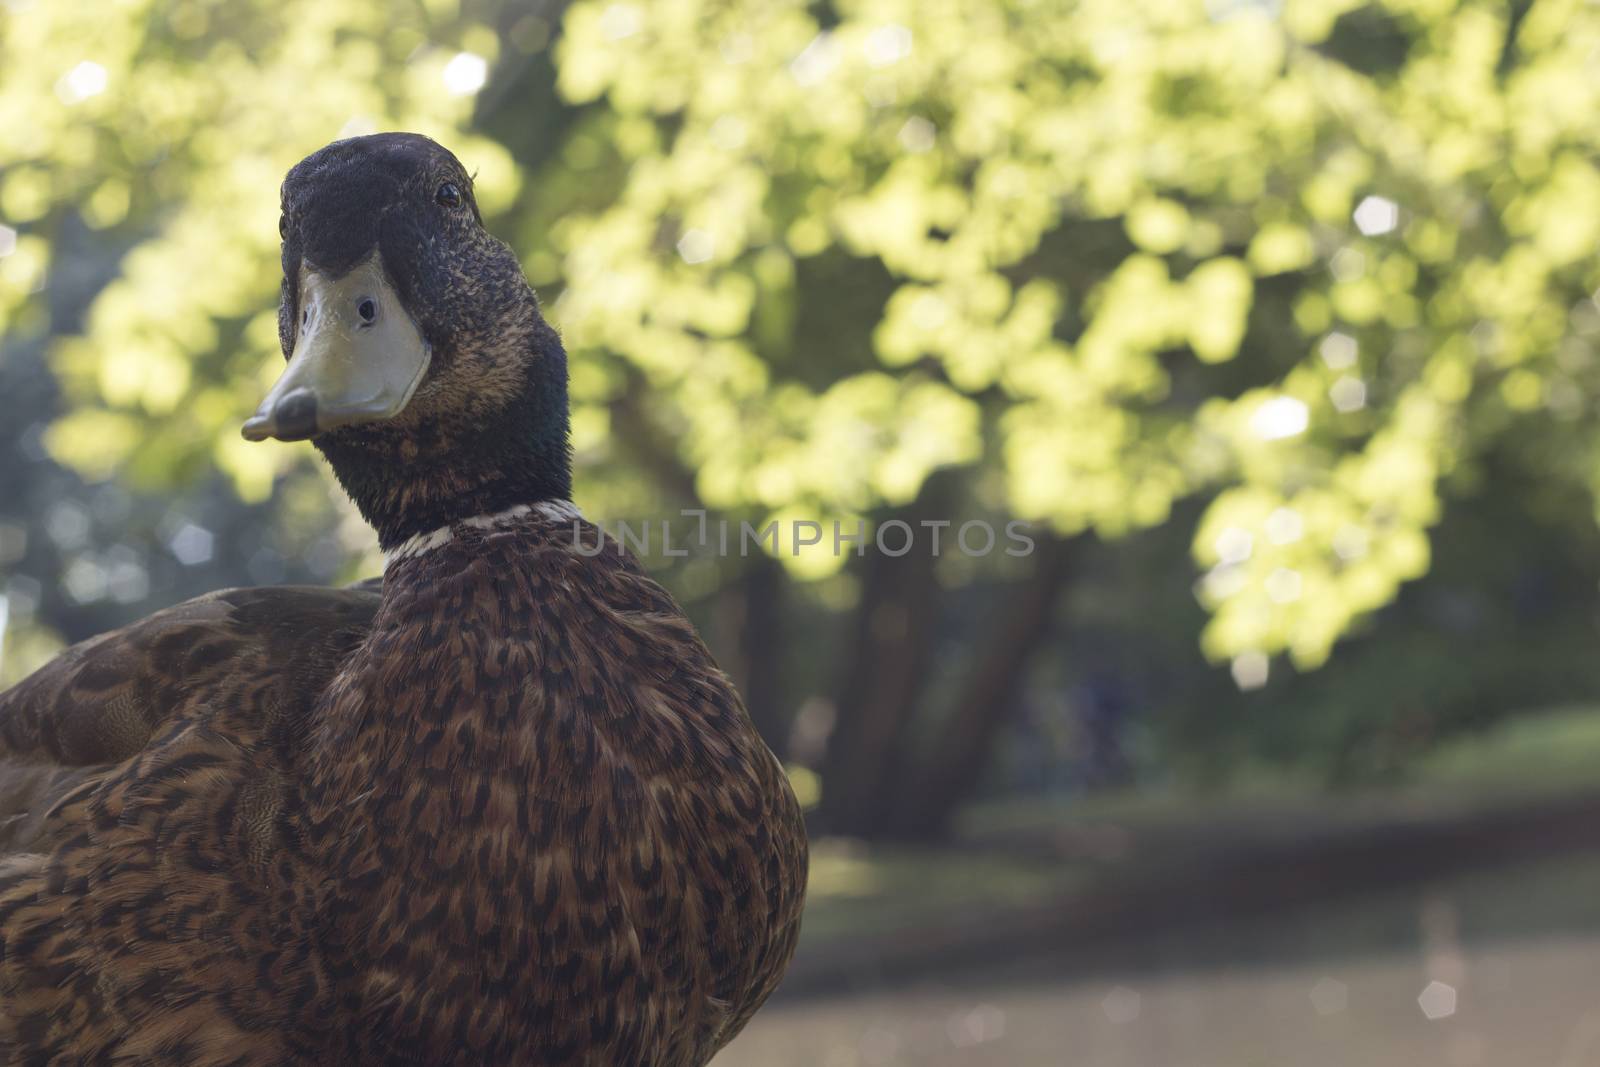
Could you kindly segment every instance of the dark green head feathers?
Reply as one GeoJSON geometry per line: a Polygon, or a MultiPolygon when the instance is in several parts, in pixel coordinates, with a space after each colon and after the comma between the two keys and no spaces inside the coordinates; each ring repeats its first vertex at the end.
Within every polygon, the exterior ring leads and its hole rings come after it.
{"type": "Polygon", "coordinates": [[[545,321],[512,249],[483,229],[470,176],[451,152],[416,134],[380,134],[334,142],[293,167],[282,186],[282,288],[278,334],[289,369],[244,430],[248,437],[311,438],[386,547],[454,521],[571,495],[566,359],[558,335],[545,321]]]}

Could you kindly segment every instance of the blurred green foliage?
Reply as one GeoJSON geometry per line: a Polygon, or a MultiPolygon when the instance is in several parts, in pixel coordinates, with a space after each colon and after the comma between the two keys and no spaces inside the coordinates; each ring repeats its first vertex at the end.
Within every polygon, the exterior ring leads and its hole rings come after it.
{"type": "MultiPolygon", "coordinates": [[[[1203,647],[1250,687],[1278,652],[1315,667],[1343,634],[1430,566],[1429,532],[1451,487],[1470,491],[1474,460],[1513,436],[1547,459],[1541,473],[1573,492],[1592,492],[1600,225],[1599,8],[1579,0],[1433,0],[1234,2],[1085,0],[577,1],[554,30],[513,3],[424,0],[381,6],[346,0],[133,0],[108,7],[64,0],[9,0],[0,19],[0,225],[0,322],[9,333],[57,331],[52,360],[73,404],[47,437],[51,453],[87,475],[162,489],[219,464],[246,498],[305,468],[305,449],[242,443],[236,427],[275,371],[276,188],[286,166],[331,138],[374,129],[411,128],[439,137],[474,169],[490,226],[512,238],[571,347],[580,499],[601,514],[637,505],[607,488],[652,471],[619,443],[645,407],[701,502],[726,513],[847,519],[911,501],[938,467],[973,467],[983,506],[1109,537],[1165,522],[1181,497],[1210,500],[1192,540],[1209,619],[1203,647]],[[49,323],[38,295],[62,227],[78,219],[131,248],[82,324],[49,323]],[[558,99],[515,97],[531,84],[496,58],[541,51],[551,34],[558,99]],[[517,134],[539,112],[562,111],[556,145],[517,134]]],[[[844,561],[825,552],[787,560],[800,575],[825,576],[844,561]]]]}

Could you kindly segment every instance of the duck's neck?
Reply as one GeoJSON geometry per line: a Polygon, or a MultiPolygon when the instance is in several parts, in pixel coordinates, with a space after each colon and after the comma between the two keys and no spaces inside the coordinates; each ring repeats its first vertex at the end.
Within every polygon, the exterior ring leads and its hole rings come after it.
{"type": "Polygon", "coordinates": [[[505,408],[486,416],[465,417],[456,424],[400,431],[388,427],[360,434],[331,434],[315,442],[328,459],[341,484],[378,535],[380,546],[387,552],[415,538],[472,519],[505,513],[517,508],[570,500],[571,490],[569,426],[564,362],[560,374],[543,381],[530,380],[505,408]]]}
{"type": "Polygon", "coordinates": [[[421,556],[453,543],[461,535],[474,537],[482,533],[513,528],[527,522],[569,525],[581,522],[582,514],[571,500],[544,500],[533,504],[519,504],[501,511],[473,516],[413,535],[384,551],[386,573],[390,565],[421,556]]]}
{"type": "Polygon", "coordinates": [[[403,464],[370,474],[364,469],[353,475],[335,465],[340,481],[378,536],[380,546],[386,553],[411,540],[461,523],[549,503],[567,501],[571,495],[570,477],[565,470],[565,454],[548,457],[511,456],[491,466],[476,463],[410,470],[403,464]],[[563,461],[558,472],[554,460],[563,461]]]}

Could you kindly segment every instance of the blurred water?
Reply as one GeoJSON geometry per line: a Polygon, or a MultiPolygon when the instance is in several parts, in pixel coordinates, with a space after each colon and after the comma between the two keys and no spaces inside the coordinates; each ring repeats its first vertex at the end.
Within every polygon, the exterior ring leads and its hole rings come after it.
{"type": "Polygon", "coordinates": [[[982,980],[951,988],[910,990],[774,1006],[762,1014],[715,1062],[715,1067],[862,1067],[866,1065],[919,1064],[937,1067],[1026,1067],[1067,1064],[1091,1067],[1249,1067],[1256,1064],[1307,1067],[1527,1064],[1573,1067],[1600,1063],[1600,937],[1517,942],[1472,955],[1451,1017],[1429,1021],[1417,999],[1432,980],[1417,958],[1395,955],[1340,961],[1337,965],[1252,968],[1163,975],[1125,983],[1040,982],[992,985],[982,980]]]}
{"type": "Polygon", "coordinates": [[[1316,909],[1162,935],[1072,958],[1046,950],[1036,959],[997,964],[954,976],[933,976],[908,986],[773,1003],[715,1062],[715,1067],[869,1067],[918,1064],[927,1067],[1267,1067],[1372,1067],[1530,1065],[1573,1067],[1600,1064],[1600,929],[1592,915],[1592,860],[1580,859],[1506,871],[1316,909]]]}

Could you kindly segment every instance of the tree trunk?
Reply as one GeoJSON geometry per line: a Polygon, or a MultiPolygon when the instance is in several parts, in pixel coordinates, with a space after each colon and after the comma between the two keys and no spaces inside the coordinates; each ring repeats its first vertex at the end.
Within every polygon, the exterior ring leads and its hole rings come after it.
{"type": "Polygon", "coordinates": [[[938,590],[934,559],[917,520],[934,512],[945,495],[938,487],[926,487],[914,508],[900,515],[924,538],[902,557],[869,550],[862,567],[862,585],[842,681],[837,691],[835,725],[828,741],[822,776],[823,784],[819,822],[829,832],[865,837],[880,836],[888,826],[892,797],[903,769],[908,728],[918,706],[937,623],[938,590]]]}
{"type": "Polygon", "coordinates": [[[783,759],[787,754],[792,709],[783,707],[782,670],[787,579],[781,562],[763,553],[750,560],[750,565],[725,594],[726,621],[722,631],[731,636],[729,671],[757,728],[771,750],[783,759]]]}
{"type": "Polygon", "coordinates": [[[1068,542],[1048,535],[1039,539],[1032,576],[1010,588],[994,615],[993,636],[977,659],[932,746],[923,770],[910,787],[897,792],[896,814],[890,825],[892,835],[910,838],[937,838],[948,833],[955,812],[972,794],[1005,726],[1017,708],[1032,658],[1050,635],[1055,606],[1068,578],[1070,552],[1068,542]]]}

